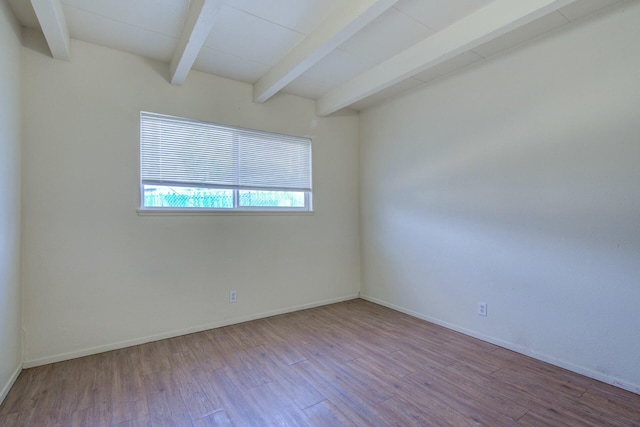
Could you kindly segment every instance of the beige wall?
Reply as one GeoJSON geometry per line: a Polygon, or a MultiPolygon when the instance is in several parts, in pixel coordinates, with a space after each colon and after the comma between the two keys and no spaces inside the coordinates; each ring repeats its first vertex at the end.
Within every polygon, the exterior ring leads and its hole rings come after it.
{"type": "Polygon", "coordinates": [[[20,77],[21,55],[19,26],[5,1],[0,1],[0,402],[4,399],[9,387],[17,376],[22,363],[20,280],[21,179],[20,106],[20,77]]]}
{"type": "Polygon", "coordinates": [[[27,123],[24,134],[24,290],[25,366],[30,366],[189,331],[197,330],[311,305],[354,297],[360,286],[358,215],[358,115],[353,112],[329,118],[316,118],[314,102],[283,94],[264,104],[252,103],[252,86],[192,71],[183,87],[173,86],[166,81],[167,65],[82,42],[72,41],[72,62],[51,60],[40,34],[26,32],[24,54],[24,110],[27,123]],[[314,215],[138,216],[139,184],[139,112],[144,110],[281,133],[313,137],[314,215]],[[228,294],[231,289],[238,291],[238,303],[228,304],[228,294]]]}
{"type": "Polygon", "coordinates": [[[597,378],[640,392],[640,373],[637,368],[640,286],[640,190],[639,51],[640,4],[632,1],[606,15],[585,21],[367,112],[318,118],[312,101],[281,94],[264,105],[252,103],[252,86],[192,71],[183,87],[167,84],[167,65],[90,44],[72,41],[72,62],[52,60],[41,35],[27,30],[21,63],[18,32],[4,2],[0,2],[0,119],[1,165],[0,236],[0,388],[10,383],[23,359],[30,366],[355,296],[360,289],[360,258],[363,265],[363,292],[368,298],[597,378]],[[314,138],[314,215],[138,216],[138,116],[140,109],[314,138]],[[22,288],[24,309],[25,353],[22,357],[20,337],[20,139],[23,143],[22,288]],[[487,301],[489,317],[476,316],[476,302],[487,301]],[[238,290],[238,304],[227,303],[230,289],[238,290]],[[20,136],[20,109],[25,123],[20,136]]]}
{"type": "Polygon", "coordinates": [[[361,114],[361,221],[364,294],[369,298],[465,332],[621,386],[640,392],[640,372],[638,368],[640,311],[640,101],[640,2],[629,2],[623,7],[573,26],[361,114]],[[477,316],[477,302],[488,303],[488,318],[477,316]]]}

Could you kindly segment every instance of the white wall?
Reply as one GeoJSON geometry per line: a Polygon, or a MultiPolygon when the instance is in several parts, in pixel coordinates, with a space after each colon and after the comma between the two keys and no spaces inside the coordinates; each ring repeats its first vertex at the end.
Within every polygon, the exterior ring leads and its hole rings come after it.
{"type": "Polygon", "coordinates": [[[361,114],[361,222],[363,269],[363,292],[367,297],[537,357],[640,392],[640,331],[640,25],[640,2],[628,2],[626,6],[578,24],[361,114]],[[488,318],[476,315],[478,301],[488,302],[488,318]]]}
{"type": "Polygon", "coordinates": [[[167,65],[90,44],[73,41],[71,63],[50,59],[41,34],[24,32],[24,112],[27,123],[24,132],[24,289],[25,367],[188,331],[197,330],[309,305],[355,297],[360,287],[358,212],[358,117],[356,112],[329,118],[316,118],[314,102],[283,94],[262,105],[252,103],[252,86],[193,71],[182,88],[167,83],[167,65]],[[156,112],[275,132],[313,137],[314,215],[273,216],[138,216],[139,184],[139,110],[156,112]],[[228,304],[228,292],[234,288],[238,293],[238,304],[228,304]]]}
{"type": "Polygon", "coordinates": [[[20,219],[21,199],[21,148],[20,137],[21,121],[20,72],[21,60],[20,31],[17,22],[5,1],[0,1],[0,401],[1,403],[20,370],[22,359],[20,295],[20,235],[21,223],[20,219]]]}

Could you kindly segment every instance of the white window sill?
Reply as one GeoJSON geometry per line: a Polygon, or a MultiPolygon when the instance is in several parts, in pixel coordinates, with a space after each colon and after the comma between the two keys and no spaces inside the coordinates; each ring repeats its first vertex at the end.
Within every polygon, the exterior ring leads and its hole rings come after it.
{"type": "Polygon", "coordinates": [[[214,210],[208,209],[137,209],[138,216],[233,216],[237,215],[244,216],[310,216],[314,214],[314,211],[294,210],[258,210],[254,209],[246,210],[233,209],[228,210],[218,209],[214,210]]]}

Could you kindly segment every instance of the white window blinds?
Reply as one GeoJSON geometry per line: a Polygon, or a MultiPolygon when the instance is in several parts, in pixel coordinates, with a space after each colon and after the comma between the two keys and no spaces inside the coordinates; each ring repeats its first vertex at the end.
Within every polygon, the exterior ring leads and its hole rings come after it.
{"type": "Polygon", "coordinates": [[[226,188],[277,191],[311,191],[311,139],[233,127],[146,112],[141,112],[140,124],[141,166],[141,184],[146,185],[159,185],[185,187],[226,188]]]}

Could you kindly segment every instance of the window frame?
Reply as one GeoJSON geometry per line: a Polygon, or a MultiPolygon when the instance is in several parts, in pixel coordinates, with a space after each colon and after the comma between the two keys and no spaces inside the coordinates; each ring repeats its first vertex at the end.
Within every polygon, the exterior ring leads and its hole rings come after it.
{"type": "MultiPolygon", "coordinates": [[[[139,199],[137,213],[141,215],[151,214],[170,215],[299,215],[310,215],[314,214],[313,203],[313,170],[312,166],[313,152],[313,139],[307,136],[301,137],[239,127],[169,115],[144,111],[140,111],[140,118],[139,127],[140,131],[139,140],[139,158],[138,167],[139,199]],[[233,207],[225,208],[173,207],[159,206],[145,206],[145,185],[151,185],[143,183],[142,128],[142,117],[144,113],[156,116],[165,116],[169,118],[216,126],[240,132],[244,131],[260,133],[272,136],[280,135],[287,138],[298,138],[308,140],[309,148],[309,181],[310,189],[306,191],[294,190],[289,191],[304,194],[304,206],[297,207],[281,206],[240,206],[240,191],[287,191],[268,188],[221,185],[214,185],[203,183],[195,183],[184,188],[206,188],[233,191],[233,207]]],[[[156,184],[160,186],[167,186],[171,184],[156,184]]]]}

